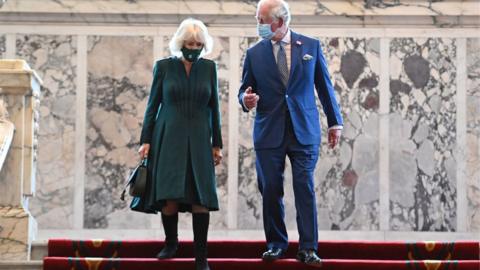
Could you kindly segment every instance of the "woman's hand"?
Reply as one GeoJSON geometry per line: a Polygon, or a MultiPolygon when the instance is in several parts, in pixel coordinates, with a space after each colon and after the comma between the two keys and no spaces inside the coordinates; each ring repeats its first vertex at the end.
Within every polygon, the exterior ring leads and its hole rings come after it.
{"type": "Polygon", "coordinates": [[[147,157],[148,157],[149,150],[150,148],[150,144],[144,144],[139,148],[138,152],[140,156],[141,159],[143,159],[147,157]]]}
{"type": "Polygon", "coordinates": [[[221,149],[222,148],[217,147],[213,147],[215,148],[212,148],[213,158],[215,166],[219,165],[223,157],[223,155],[221,149]]]}

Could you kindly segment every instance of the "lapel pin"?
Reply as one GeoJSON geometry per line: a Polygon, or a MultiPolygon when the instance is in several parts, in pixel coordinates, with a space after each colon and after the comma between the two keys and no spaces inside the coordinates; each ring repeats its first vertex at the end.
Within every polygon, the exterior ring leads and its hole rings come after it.
{"type": "Polygon", "coordinates": [[[302,45],[302,42],[299,40],[298,41],[297,39],[296,44],[300,46],[302,45]]]}

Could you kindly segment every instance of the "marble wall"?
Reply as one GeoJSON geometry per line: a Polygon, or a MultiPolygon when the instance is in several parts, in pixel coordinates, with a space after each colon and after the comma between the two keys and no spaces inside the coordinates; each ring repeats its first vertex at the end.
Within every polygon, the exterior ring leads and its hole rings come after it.
{"type": "Polygon", "coordinates": [[[5,41],[5,35],[0,35],[0,59],[6,58],[5,57],[6,46],[5,41]]]}
{"type": "Polygon", "coordinates": [[[456,161],[455,157],[456,137],[456,66],[456,40],[449,38],[395,38],[391,40],[390,55],[390,149],[391,229],[412,231],[456,231],[456,161]]]}
{"type": "MultiPolygon", "coordinates": [[[[220,210],[211,214],[211,226],[215,229],[227,229],[228,193],[228,185],[227,181],[228,175],[228,153],[229,123],[228,124],[229,114],[228,101],[229,99],[230,91],[229,80],[230,60],[230,48],[229,37],[214,37],[214,51],[205,57],[216,62],[217,66],[218,87],[221,110],[222,136],[224,146],[222,150],[223,158],[222,163],[215,168],[217,185],[217,192],[220,210]]],[[[191,222],[189,219],[187,227],[191,227],[191,222]]],[[[235,96],[235,91],[233,93],[235,96]]]]}
{"type": "Polygon", "coordinates": [[[76,57],[77,51],[76,44],[77,36],[65,35],[16,35],[16,56],[27,61],[31,68],[35,70],[43,81],[41,95],[39,129],[38,158],[36,178],[37,186],[36,196],[31,201],[31,211],[40,225],[50,228],[71,228],[73,220],[73,195],[75,191],[74,181],[75,167],[74,160],[75,138],[76,90],[76,57]]]}
{"type": "MultiPolygon", "coordinates": [[[[238,212],[243,214],[239,216],[237,225],[239,229],[259,229],[263,228],[262,215],[262,209],[261,196],[258,189],[255,165],[255,155],[252,137],[255,111],[244,113],[240,106],[236,108],[239,112],[239,139],[238,151],[239,155],[238,174],[238,212]]],[[[238,71],[241,79],[241,74],[246,50],[257,42],[259,38],[251,37],[240,38],[239,47],[240,52],[239,54],[241,67],[238,71]]],[[[238,96],[238,88],[235,95],[238,96]]]]}
{"type": "Polygon", "coordinates": [[[84,228],[133,228],[142,229],[150,227],[149,215],[129,211],[127,203],[120,200],[119,196],[130,171],[139,161],[137,153],[139,137],[151,81],[153,52],[153,39],[149,37],[126,37],[88,36],[88,43],[87,67],[88,75],[86,145],[86,167],[84,228]]]}
{"type": "MultiPolygon", "coordinates": [[[[345,127],[339,147],[331,151],[326,144],[326,120],[322,111],[323,141],[315,175],[319,229],[349,231],[379,231],[382,219],[388,219],[392,231],[457,231],[457,199],[467,196],[467,231],[480,231],[480,143],[479,96],[480,76],[479,39],[467,38],[467,133],[466,194],[457,194],[457,124],[457,55],[458,37],[429,37],[424,32],[418,37],[388,37],[388,55],[380,57],[381,36],[350,35],[348,31],[328,36],[319,30],[316,35],[320,39],[345,121],[345,127]],[[389,217],[381,216],[380,136],[382,116],[388,117],[389,143],[384,150],[389,153],[389,217]],[[389,113],[383,116],[380,109],[385,92],[389,93],[389,113]],[[381,76],[388,79],[387,88],[380,88],[381,76]],[[389,63],[389,70],[380,69],[383,62],[389,63]]],[[[83,229],[141,229],[160,228],[160,218],[129,211],[127,203],[118,199],[128,174],[138,161],[136,151],[151,80],[155,51],[164,56],[169,56],[167,34],[112,35],[104,33],[86,35],[86,47],[81,48],[78,35],[16,34],[16,55],[27,60],[44,81],[40,112],[40,132],[37,195],[32,201],[32,213],[38,221],[40,229],[70,229],[75,227],[73,215],[83,215],[83,229]],[[75,134],[85,134],[85,170],[79,172],[74,156],[76,144],[75,134]],[[83,175],[84,209],[73,209],[74,195],[77,191],[75,174],[83,175]],[[86,72],[86,92],[77,86],[77,72],[86,72]],[[79,131],[76,125],[80,113],[86,115],[85,130],[79,131]],[[86,66],[77,66],[77,54],[86,56],[86,66]],[[78,109],[76,101],[85,96],[87,105],[78,109]],[[155,38],[159,38],[164,48],[154,48],[155,38]]],[[[240,77],[245,51],[259,40],[250,34],[231,38],[222,30],[214,34],[215,46],[213,53],[207,57],[217,62],[222,115],[223,151],[223,163],[216,169],[220,211],[212,213],[212,229],[226,229],[257,230],[262,228],[261,199],[257,185],[252,134],[255,112],[245,113],[236,105],[229,108],[229,99],[236,99],[238,89],[231,89],[231,72],[237,72],[240,77]],[[238,166],[237,224],[227,223],[230,208],[227,178],[230,166],[238,166]],[[228,141],[231,137],[238,140],[238,164],[228,164],[228,141]],[[230,131],[229,116],[238,114],[239,131],[230,131]],[[238,58],[241,67],[230,64],[231,56],[238,58]],[[238,44],[230,44],[231,40],[239,40],[238,44]]],[[[287,159],[285,179],[285,204],[288,229],[296,229],[291,167],[287,159]]],[[[190,216],[186,214],[180,217],[180,229],[188,229],[191,225],[190,216]]],[[[6,43],[0,33],[0,55],[6,43]]]]}
{"type": "MultiPolygon", "coordinates": [[[[378,111],[379,107],[380,39],[376,38],[326,38],[320,37],[321,41],[338,100],[340,104],[344,120],[344,133],[338,148],[333,150],[328,147],[325,135],[323,137],[320,153],[320,157],[315,174],[316,180],[317,201],[319,213],[318,218],[321,230],[379,230],[379,172],[378,167],[379,153],[378,144],[379,122],[378,111]]],[[[317,103],[322,116],[321,121],[323,129],[323,134],[327,134],[327,121],[317,98],[317,103]]]]}
{"type": "Polygon", "coordinates": [[[468,230],[475,231],[480,231],[480,56],[478,52],[480,51],[480,38],[472,39],[467,39],[467,95],[466,99],[467,103],[467,146],[466,150],[467,162],[467,171],[466,175],[468,207],[467,214],[468,218],[467,223],[468,230]]]}
{"type": "MultiPolygon", "coordinates": [[[[26,23],[37,22],[50,24],[65,23],[65,17],[68,17],[68,23],[92,25],[106,24],[125,25],[155,25],[159,24],[176,25],[184,18],[192,15],[209,23],[215,23],[221,25],[242,25],[252,23],[257,1],[250,0],[228,1],[182,0],[120,0],[116,1],[100,0],[86,2],[82,0],[44,0],[40,3],[36,0],[8,0],[2,8],[2,12],[10,12],[16,15],[2,19],[10,23],[26,23]],[[73,12],[76,16],[68,16],[73,12]]],[[[309,0],[294,0],[289,2],[293,16],[293,22],[303,24],[308,27],[314,25],[325,25],[337,27],[341,25],[359,27],[370,26],[400,25],[404,27],[415,27],[427,25],[441,28],[450,27],[465,27],[478,26],[478,1],[471,0],[467,1],[459,0],[440,1],[424,0],[365,0],[351,1],[331,0],[327,1],[309,0]]]]}

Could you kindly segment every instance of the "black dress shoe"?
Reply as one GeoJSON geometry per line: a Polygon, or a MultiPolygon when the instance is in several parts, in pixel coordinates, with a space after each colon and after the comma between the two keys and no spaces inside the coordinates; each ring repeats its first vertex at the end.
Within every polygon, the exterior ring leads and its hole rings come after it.
{"type": "Polygon", "coordinates": [[[322,263],[321,259],[317,255],[315,250],[300,250],[297,254],[296,259],[301,262],[305,263],[305,264],[317,267],[321,267],[322,263]]]}
{"type": "Polygon", "coordinates": [[[283,256],[284,251],[280,248],[273,247],[273,248],[268,249],[267,251],[263,253],[262,258],[265,261],[273,261],[279,259],[283,256]]]}
{"type": "Polygon", "coordinates": [[[204,260],[195,260],[195,270],[210,270],[207,260],[206,259],[204,260]]]}

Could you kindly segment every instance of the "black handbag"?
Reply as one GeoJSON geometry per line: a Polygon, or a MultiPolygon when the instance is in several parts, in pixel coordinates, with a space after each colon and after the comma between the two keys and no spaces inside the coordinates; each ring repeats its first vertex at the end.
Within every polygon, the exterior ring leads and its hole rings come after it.
{"type": "Polygon", "coordinates": [[[129,194],[134,197],[143,197],[145,193],[146,186],[147,180],[147,162],[149,161],[145,157],[137,166],[130,175],[120,197],[123,202],[125,199],[125,194],[128,187],[129,190],[129,194]]]}

